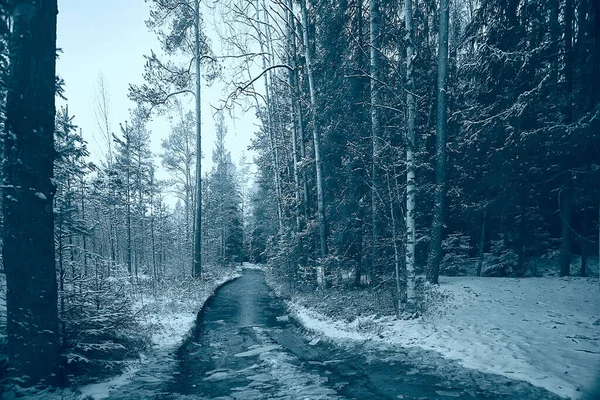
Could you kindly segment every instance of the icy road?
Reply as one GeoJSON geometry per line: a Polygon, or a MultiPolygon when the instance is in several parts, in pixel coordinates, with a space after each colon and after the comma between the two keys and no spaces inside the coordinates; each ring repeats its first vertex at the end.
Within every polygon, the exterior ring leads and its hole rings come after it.
{"type": "Polygon", "coordinates": [[[385,351],[363,343],[333,344],[307,333],[289,318],[283,303],[272,295],[267,286],[262,271],[246,269],[242,277],[222,287],[206,305],[191,336],[176,352],[176,370],[152,377],[152,370],[139,372],[132,382],[113,393],[111,399],[153,398],[158,399],[393,399],[552,399],[559,398],[549,392],[526,383],[463,368],[451,361],[445,360],[421,350],[399,348],[385,351]]]}

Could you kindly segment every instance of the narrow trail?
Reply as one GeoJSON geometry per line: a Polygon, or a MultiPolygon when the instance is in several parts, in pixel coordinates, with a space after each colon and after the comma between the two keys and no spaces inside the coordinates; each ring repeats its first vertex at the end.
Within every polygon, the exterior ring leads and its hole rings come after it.
{"type": "Polygon", "coordinates": [[[284,304],[272,295],[266,284],[262,270],[245,270],[243,276],[220,289],[206,305],[190,338],[172,355],[176,369],[167,374],[151,364],[141,370],[132,382],[111,395],[111,399],[309,399],[551,399],[558,398],[543,389],[494,375],[483,374],[454,365],[448,369],[449,360],[435,360],[426,362],[422,351],[407,349],[381,350],[366,345],[352,344],[342,347],[310,337],[287,316],[284,304]]]}

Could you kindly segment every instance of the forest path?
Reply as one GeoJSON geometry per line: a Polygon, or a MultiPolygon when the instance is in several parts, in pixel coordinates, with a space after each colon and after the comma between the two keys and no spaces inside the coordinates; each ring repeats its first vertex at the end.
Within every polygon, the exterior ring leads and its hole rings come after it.
{"type": "Polygon", "coordinates": [[[370,399],[484,399],[548,399],[556,397],[545,391],[527,384],[492,375],[483,374],[454,365],[449,370],[447,360],[433,359],[417,349],[377,349],[365,344],[349,344],[344,347],[310,337],[288,317],[284,303],[273,295],[266,284],[262,271],[247,269],[240,278],[222,287],[207,303],[190,338],[181,346],[175,355],[177,368],[167,380],[165,375],[153,377],[151,372],[146,372],[112,395],[112,399],[154,398],[159,399],[370,399]]]}

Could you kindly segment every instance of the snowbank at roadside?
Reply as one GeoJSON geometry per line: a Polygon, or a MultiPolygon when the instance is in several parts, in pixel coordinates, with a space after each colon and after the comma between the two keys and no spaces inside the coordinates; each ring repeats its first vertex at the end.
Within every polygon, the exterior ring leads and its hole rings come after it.
{"type": "Polygon", "coordinates": [[[441,278],[440,289],[447,298],[422,317],[415,320],[398,320],[392,317],[360,316],[350,323],[329,318],[297,302],[289,301],[288,306],[296,319],[309,329],[333,339],[371,340],[384,344],[408,347],[414,346],[434,351],[467,367],[526,381],[565,397],[580,398],[600,376],[600,293],[598,279],[574,278],[532,278],[528,279],[459,277],[461,278],[441,278]]]}
{"type": "Polygon", "coordinates": [[[172,358],[165,355],[175,349],[186,337],[195,323],[199,311],[220,286],[240,276],[240,269],[220,269],[211,271],[201,280],[190,280],[183,282],[177,287],[173,287],[163,291],[156,296],[147,297],[137,305],[146,312],[142,324],[152,332],[152,354],[134,363],[121,374],[106,381],[87,385],[79,388],[82,398],[98,400],[108,398],[111,392],[131,382],[135,375],[145,364],[154,363],[156,358],[160,358],[162,363],[172,358]]]}

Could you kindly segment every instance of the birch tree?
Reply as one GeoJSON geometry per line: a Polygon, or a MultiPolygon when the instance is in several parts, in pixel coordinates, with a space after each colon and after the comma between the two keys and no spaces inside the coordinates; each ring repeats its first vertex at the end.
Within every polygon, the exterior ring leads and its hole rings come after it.
{"type": "Polygon", "coordinates": [[[307,4],[307,0],[300,0],[303,29],[304,49],[304,53],[306,65],[306,72],[308,77],[311,111],[313,116],[312,125],[315,160],[317,195],[317,202],[319,229],[320,259],[318,268],[317,266],[318,278],[320,285],[325,285],[325,273],[323,265],[328,254],[327,233],[327,220],[325,210],[323,168],[321,154],[321,140],[317,117],[317,104],[315,82],[313,71],[311,48],[309,34],[308,24],[309,22],[307,4]]]}
{"type": "Polygon", "coordinates": [[[414,66],[414,36],[412,0],[405,0],[404,5],[404,12],[406,35],[406,91],[407,113],[406,140],[406,167],[407,171],[406,208],[406,240],[407,300],[406,308],[408,312],[414,311],[415,303],[415,250],[416,230],[415,207],[416,198],[415,169],[415,161],[416,141],[415,128],[416,108],[415,93],[414,66]]]}

